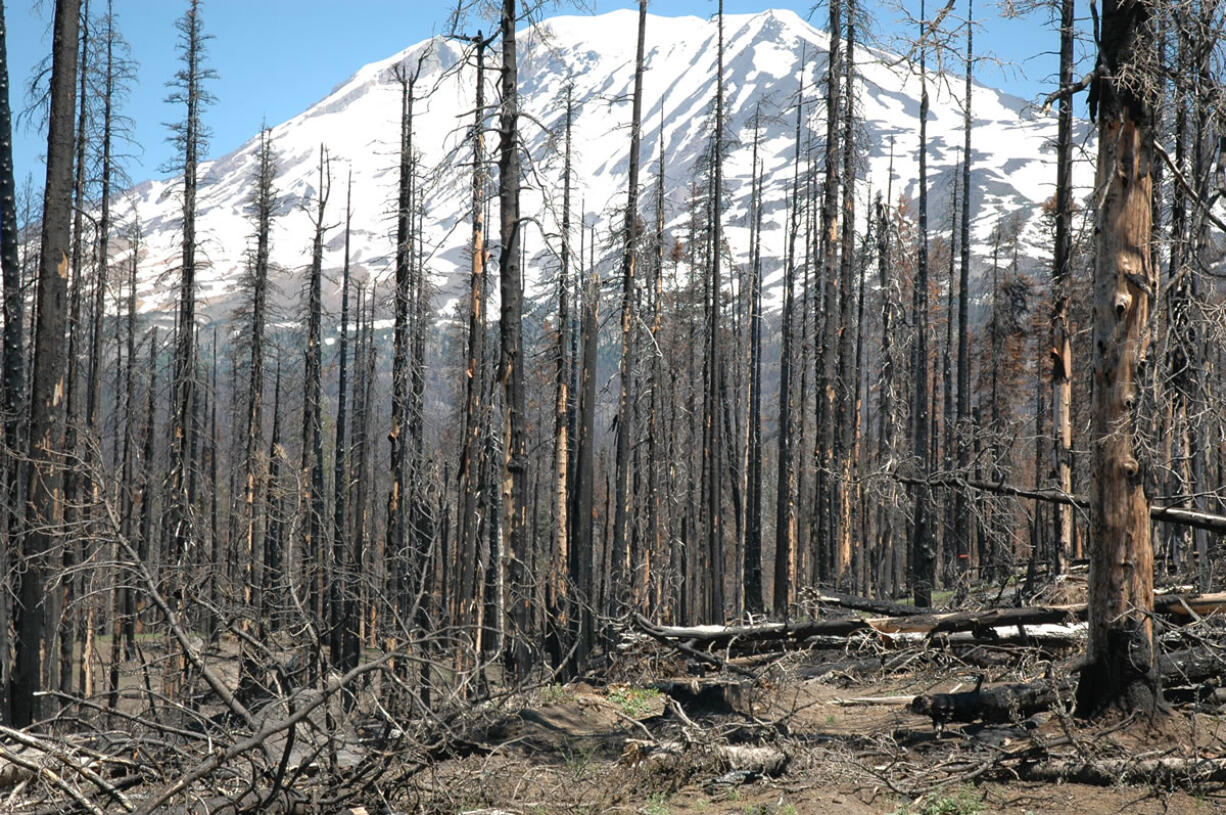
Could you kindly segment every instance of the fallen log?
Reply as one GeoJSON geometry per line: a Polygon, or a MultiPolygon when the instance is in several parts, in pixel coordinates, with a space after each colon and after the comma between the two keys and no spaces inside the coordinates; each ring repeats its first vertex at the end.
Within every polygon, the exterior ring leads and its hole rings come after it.
{"type": "Polygon", "coordinates": [[[929,716],[937,729],[951,722],[968,723],[980,721],[996,724],[1022,720],[1052,707],[1061,698],[1069,698],[1074,688],[1073,680],[1067,679],[1061,682],[1014,683],[985,687],[979,684],[971,691],[919,695],[910,701],[909,708],[915,714],[929,716]]]}
{"type": "Polygon", "coordinates": [[[754,772],[773,777],[783,772],[788,762],[788,755],[776,747],[675,741],[655,742],[643,739],[626,739],[621,761],[632,766],[657,764],[666,766],[682,759],[713,763],[722,770],[754,772]]]}
{"type": "MultiPolygon", "coordinates": [[[[918,695],[907,702],[912,713],[931,717],[935,727],[952,722],[968,723],[979,721],[998,723],[1020,720],[1050,708],[1060,699],[1072,698],[1076,680],[1070,677],[1053,683],[1047,679],[1032,683],[1015,683],[985,687],[978,685],[972,691],[918,695]]],[[[1163,683],[1197,684],[1202,682],[1219,680],[1226,668],[1226,661],[1214,651],[1204,648],[1191,648],[1163,655],[1159,664],[1163,683]]]]}
{"type": "MultiPolygon", "coordinates": [[[[800,622],[772,622],[749,625],[726,626],[722,625],[674,626],[657,625],[640,614],[634,614],[635,624],[651,637],[683,649],[692,656],[697,647],[724,648],[733,645],[772,643],[797,644],[818,636],[843,637],[860,632],[929,634],[963,632],[984,632],[1000,627],[1066,624],[1085,620],[1086,604],[1073,604],[959,611],[891,617],[859,618],[800,622]]],[[[1200,595],[1155,595],[1154,612],[1179,617],[1189,617],[1191,611],[1200,616],[1226,611],[1226,592],[1200,595]]]]}
{"type": "Polygon", "coordinates": [[[1205,647],[1195,647],[1170,652],[1160,656],[1160,669],[1164,682],[1175,681],[1187,684],[1194,684],[1212,680],[1219,680],[1226,672],[1226,659],[1216,651],[1205,647]]]}
{"type": "Polygon", "coordinates": [[[801,591],[805,602],[834,605],[853,610],[866,611],[885,616],[904,616],[922,614],[925,610],[916,606],[889,601],[862,597],[826,588],[814,588],[801,591]]]}
{"type": "Polygon", "coordinates": [[[753,682],[701,681],[694,679],[665,680],[654,681],[648,686],[675,700],[689,716],[714,714],[721,715],[736,714],[753,716],[753,682]]]}
{"type": "Polygon", "coordinates": [[[636,624],[654,638],[687,645],[691,648],[702,646],[720,648],[735,644],[774,642],[797,643],[819,636],[845,637],[860,632],[874,632],[887,634],[914,633],[932,634],[965,631],[979,631],[1002,626],[1074,623],[1085,610],[1084,604],[1061,606],[1008,608],[911,615],[902,617],[861,618],[813,621],[804,623],[774,622],[743,626],[723,626],[705,625],[684,627],[655,625],[639,615],[635,615],[636,624]]]}
{"type": "MultiPolygon", "coordinates": [[[[895,474],[895,479],[901,483],[909,485],[925,484],[931,487],[942,487],[956,489],[972,489],[1007,496],[1067,505],[1085,509],[1089,509],[1089,501],[1085,497],[1048,489],[1028,489],[1001,482],[989,482],[972,479],[918,479],[895,474]]],[[[1226,533],[1226,516],[1174,506],[1164,506],[1152,505],[1150,509],[1151,520],[1164,522],[1222,533],[1226,533]]]]}
{"type": "Polygon", "coordinates": [[[1024,762],[1011,770],[1025,780],[1050,782],[1071,781],[1079,783],[1110,786],[1122,783],[1141,783],[1153,785],[1176,783],[1182,785],[1226,782],[1226,758],[1195,758],[1167,757],[1151,759],[1103,759],[1086,762],[1077,760],[1052,760],[1037,762],[1024,762]]]}
{"type": "Polygon", "coordinates": [[[831,704],[838,706],[893,706],[911,704],[917,698],[913,696],[896,696],[858,697],[835,697],[831,699],[831,704]]]}

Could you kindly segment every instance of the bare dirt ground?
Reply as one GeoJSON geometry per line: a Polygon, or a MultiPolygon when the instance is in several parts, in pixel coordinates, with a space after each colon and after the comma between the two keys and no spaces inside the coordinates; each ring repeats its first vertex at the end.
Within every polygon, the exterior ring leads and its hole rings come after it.
{"type": "Polygon", "coordinates": [[[505,725],[490,732],[483,754],[441,761],[418,780],[413,807],[419,812],[544,815],[578,813],[790,815],[828,813],[911,815],[1177,813],[1226,813],[1226,787],[1184,759],[1212,759],[1223,755],[1224,719],[1218,713],[1177,708],[1156,723],[1124,717],[1092,725],[1055,712],[1004,725],[946,725],[939,734],[928,718],[911,713],[903,700],[916,694],[972,688],[981,674],[990,682],[1026,679],[1014,666],[988,671],[928,660],[855,678],[837,672],[805,679],[830,654],[792,653],[761,670],[762,679],[751,687],[736,684],[721,698],[696,700],[661,679],[685,665],[666,659],[638,660],[638,673],[622,670],[624,682],[599,688],[585,683],[540,688],[505,725]],[[726,745],[780,752],[785,763],[779,772],[734,772],[738,759],[727,757],[726,745]],[[1171,772],[1152,771],[1156,759],[1173,759],[1171,772]],[[652,686],[670,691],[686,703],[676,704],[652,686]]]}

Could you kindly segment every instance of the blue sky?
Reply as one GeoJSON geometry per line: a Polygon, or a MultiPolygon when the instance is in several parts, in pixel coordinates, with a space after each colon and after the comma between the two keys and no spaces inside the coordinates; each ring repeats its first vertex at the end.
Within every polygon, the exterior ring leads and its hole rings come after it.
{"type": "MultiPolygon", "coordinates": [[[[208,156],[215,157],[229,153],[257,131],[264,120],[274,125],[304,110],[363,65],[388,56],[443,29],[456,0],[205,0],[202,13],[205,29],[210,35],[208,63],[220,76],[210,87],[218,102],[204,114],[212,135],[208,156]]],[[[113,0],[117,22],[139,64],[138,80],[124,108],[134,121],[136,146],[127,165],[135,181],[163,174],[159,169],[172,156],[165,125],[180,115],[179,110],[165,103],[167,81],[178,67],[174,23],[186,6],[186,0],[113,0]]],[[[979,79],[1028,99],[1046,91],[1055,68],[1054,38],[1042,14],[1018,20],[1001,20],[977,0],[982,26],[976,34],[976,51],[990,51],[1013,67],[983,66],[979,79]]],[[[14,112],[25,105],[24,91],[32,68],[49,48],[51,3],[20,0],[5,4],[14,112]]],[[[45,136],[19,125],[15,145],[15,161],[19,187],[28,172],[41,185],[45,136]]],[[[882,0],[860,0],[876,19],[877,39],[887,48],[899,28],[899,12],[882,0]]],[[[715,0],[652,0],[649,9],[657,14],[711,16],[716,8],[715,0]]],[[[725,0],[725,13],[757,12],[770,7],[790,8],[805,16],[814,7],[810,0],[725,0]]],[[[547,13],[588,13],[638,6],[636,0],[580,0],[556,3],[547,13]]],[[[900,0],[915,14],[920,0],[900,0]]],[[[965,0],[959,0],[955,13],[964,14],[965,0]]],[[[825,9],[814,16],[820,28],[825,9]]],[[[939,0],[928,0],[929,9],[939,6],[939,0]]],[[[100,8],[106,0],[90,0],[100,8]]]]}

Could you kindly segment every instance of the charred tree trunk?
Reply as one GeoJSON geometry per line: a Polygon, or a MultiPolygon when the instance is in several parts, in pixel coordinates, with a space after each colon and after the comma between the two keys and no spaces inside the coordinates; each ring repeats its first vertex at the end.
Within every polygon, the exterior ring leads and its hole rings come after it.
{"type": "Polygon", "coordinates": [[[350,598],[354,592],[357,575],[348,557],[349,547],[348,518],[349,479],[347,438],[349,310],[350,296],[350,246],[352,215],[352,172],[350,172],[347,191],[338,358],[338,399],[334,451],[334,498],[332,538],[332,565],[334,572],[329,584],[329,645],[331,662],[345,672],[357,667],[357,663],[347,661],[353,650],[346,648],[347,640],[358,635],[347,613],[350,598]]]}
{"type": "Polygon", "coordinates": [[[307,589],[312,617],[311,623],[319,634],[319,640],[313,644],[314,671],[319,669],[325,644],[323,638],[326,572],[325,559],[329,551],[324,532],[325,505],[322,427],[322,361],[321,357],[322,329],[322,272],[324,236],[327,228],[324,220],[331,186],[330,161],[325,148],[320,146],[317,194],[311,264],[309,270],[307,290],[307,325],[304,373],[305,389],[303,406],[302,457],[301,466],[307,493],[303,502],[308,516],[304,519],[303,562],[306,567],[307,589]]]}
{"type": "MultiPolygon", "coordinates": [[[[0,406],[3,434],[3,447],[7,452],[0,464],[0,533],[13,542],[17,541],[20,498],[20,470],[15,453],[24,451],[23,408],[25,388],[23,314],[12,129],[7,58],[7,32],[2,1],[0,4],[0,278],[2,282],[4,327],[1,369],[3,396],[0,406]]],[[[9,650],[10,603],[7,598],[0,600],[0,722],[10,723],[9,689],[12,677],[8,655],[9,650]]],[[[7,574],[10,567],[10,547],[4,547],[0,554],[0,570],[7,574]]]]}
{"type": "Polygon", "coordinates": [[[503,464],[500,489],[501,508],[497,584],[499,588],[498,617],[499,644],[513,674],[518,675],[528,667],[528,643],[532,632],[527,630],[529,594],[524,566],[526,556],[528,479],[527,475],[524,380],[526,360],[522,352],[523,286],[520,256],[520,163],[518,81],[516,34],[517,1],[503,0],[500,24],[502,59],[500,74],[501,98],[499,159],[500,273],[500,345],[499,380],[503,388],[503,464]]]}
{"type": "MultiPolygon", "coordinates": [[[[967,56],[964,92],[964,138],[961,182],[962,190],[962,206],[960,222],[960,257],[958,291],[958,308],[957,389],[955,423],[955,441],[958,471],[965,474],[970,462],[969,434],[971,373],[969,324],[970,280],[970,194],[972,159],[972,81],[974,61],[973,54],[973,0],[968,0],[967,41],[967,56]]],[[[961,588],[968,582],[971,562],[971,535],[970,508],[967,495],[959,489],[954,496],[954,525],[956,569],[961,588]]]]}
{"type": "Polygon", "coordinates": [[[595,546],[595,520],[594,487],[596,474],[595,457],[595,439],[599,314],[599,273],[593,260],[589,262],[584,281],[580,346],[582,355],[578,394],[578,422],[575,481],[577,485],[569,568],[578,607],[572,623],[576,640],[574,663],[581,666],[593,649],[595,634],[594,606],[596,599],[593,575],[593,562],[595,546]]]}
{"type": "Polygon", "coordinates": [[[276,203],[272,187],[275,171],[270,132],[266,127],[261,134],[254,201],[256,248],[250,272],[251,307],[249,329],[250,354],[244,438],[244,465],[243,600],[250,613],[257,613],[262,606],[261,591],[265,585],[258,539],[262,513],[260,507],[263,482],[264,463],[260,460],[263,431],[264,367],[264,343],[269,265],[271,220],[276,203]]]}
{"type": "Polygon", "coordinates": [[[570,559],[569,512],[570,408],[570,386],[572,361],[570,353],[571,219],[573,87],[568,85],[566,97],[561,242],[561,257],[558,285],[557,335],[555,369],[554,427],[555,435],[551,515],[553,530],[551,567],[547,587],[547,612],[549,623],[550,661],[556,668],[563,665],[562,657],[569,646],[571,616],[568,567],[570,559]]]}
{"type": "MultiPolygon", "coordinates": [[[[1072,422],[1071,399],[1072,359],[1071,334],[1069,323],[1069,290],[1072,267],[1072,99],[1066,93],[1059,101],[1057,142],[1056,227],[1052,283],[1053,293],[1052,324],[1052,451],[1057,488],[1066,493],[1072,492],[1072,422]]],[[[1063,89],[1072,85],[1073,79],[1074,0],[1061,0],[1060,37],[1060,84],[1063,89]]],[[[1075,554],[1073,546],[1073,513],[1071,507],[1057,506],[1052,509],[1059,570],[1063,571],[1069,561],[1075,554]]]]}
{"type": "Polygon", "coordinates": [[[283,527],[284,501],[280,479],[283,458],[281,422],[281,365],[278,357],[275,373],[273,416],[268,455],[269,467],[266,489],[265,510],[267,515],[263,547],[262,579],[259,594],[260,603],[257,619],[257,630],[261,636],[279,629],[281,621],[280,608],[273,605],[279,595],[284,582],[283,567],[283,527]]]}
{"type": "Polygon", "coordinates": [[[783,301],[780,332],[781,340],[778,436],[778,462],[776,488],[776,541],[774,559],[772,602],[774,617],[786,618],[789,609],[793,559],[796,555],[792,460],[792,431],[793,427],[791,381],[793,362],[793,328],[795,292],[795,259],[800,217],[800,176],[801,132],[804,102],[802,81],[797,100],[790,225],[784,268],[783,301]]]}
{"type": "Polygon", "coordinates": [[[57,0],[54,18],[50,109],[46,179],[37,294],[32,391],[31,395],[28,478],[21,540],[21,576],[15,625],[15,656],[10,700],[12,721],[16,727],[25,727],[39,716],[36,694],[40,691],[44,633],[45,572],[47,555],[61,539],[62,497],[59,467],[62,433],[65,362],[64,337],[72,207],[73,147],[73,116],[76,104],[77,40],[80,0],[57,0]]]}
{"type": "Polygon", "coordinates": [[[712,186],[710,267],[707,324],[707,375],[704,411],[706,490],[705,496],[708,579],[707,617],[715,622],[724,618],[724,567],[722,493],[723,474],[722,403],[721,399],[723,370],[719,331],[722,306],[722,286],[720,269],[722,253],[722,170],[724,123],[724,53],[723,0],[718,1],[718,40],[712,186]]]}
{"type": "MultiPolygon", "coordinates": [[[[921,90],[919,148],[919,180],[917,270],[913,293],[913,328],[915,335],[913,354],[913,387],[911,405],[912,437],[912,453],[915,465],[923,472],[930,471],[929,450],[928,280],[927,149],[927,122],[929,103],[926,76],[926,39],[928,28],[924,13],[925,4],[921,1],[920,60],[921,90]]],[[[912,488],[914,509],[909,570],[916,606],[930,607],[935,578],[935,560],[931,490],[920,482],[912,488]]]]}
{"type": "MultiPolygon", "coordinates": [[[[199,0],[192,0],[188,10],[178,22],[182,66],[176,75],[169,101],[185,105],[186,111],[183,120],[172,127],[176,145],[180,148],[183,168],[182,243],[178,309],[172,387],[172,415],[170,485],[168,520],[171,536],[171,555],[177,562],[185,563],[194,544],[194,478],[191,473],[195,447],[195,379],[197,358],[195,312],[197,172],[200,152],[204,149],[204,134],[201,121],[202,106],[210,99],[202,83],[213,75],[203,64],[205,36],[202,31],[199,0]]],[[[172,579],[180,586],[187,576],[180,571],[172,579]]]]}
{"type": "Polygon", "coordinates": [[[416,75],[410,76],[398,67],[397,77],[401,90],[400,148],[396,229],[395,278],[394,300],[391,427],[388,434],[390,466],[392,481],[387,501],[387,525],[385,560],[392,570],[391,603],[399,619],[405,620],[411,602],[408,563],[407,497],[408,487],[409,362],[411,338],[410,334],[412,242],[412,125],[416,75]]]}
{"type": "Polygon", "coordinates": [[[852,520],[854,441],[858,420],[857,399],[858,371],[855,365],[857,327],[854,323],[856,297],[855,290],[855,125],[854,65],[856,0],[846,0],[846,51],[841,80],[844,84],[841,144],[841,254],[839,260],[839,325],[837,399],[835,425],[835,460],[839,466],[834,481],[838,488],[832,496],[837,514],[832,542],[834,546],[834,580],[842,587],[852,586],[853,526],[852,520]]]}
{"type": "Polygon", "coordinates": [[[829,45],[826,84],[826,132],[819,243],[819,259],[821,294],[818,347],[818,367],[814,374],[818,394],[815,442],[814,546],[818,578],[824,580],[841,574],[845,564],[836,564],[836,542],[839,537],[839,511],[841,486],[836,476],[838,381],[840,293],[839,254],[840,131],[839,124],[842,113],[840,71],[842,56],[842,0],[829,0],[829,45]]]}
{"type": "Polygon", "coordinates": [[[625,221],[623,234],[621,332],[622,351],[619,372],[619,404],[617,418],[613,545],[613,581],[616,606],[608,611],[616,614],[622,598],[616,595],[626,588],[625,582],[628,574],[634,574],[640,564],[628,564],[627,530],[629,510],[630,455],[633,444],[633,412],[635,400],[636,353],[635,328],[636,280],[639,234],[638,201],[643,84],[643,64],[648,0],[639,0],[638,30],[634,80],[625,221]]]}
{"type": "Polygon", "coordinates": [[[1138,439],[1141,373],[1149,347],[1151,300],[1158,284],[1152,262],[1153,122],[1155,59],[1150,3],[1137,0],[1107,0],[1103,7],[1098,73],[1091,90],[1091,113],[1097,108],[1099,132],[1097,188],[1102,191],[1097,216],[1094,292],[1091,503],[1088,666],[1083,669],[1077,695],[1078,709],[1084,716],[1112,708],[1155,712],[1162,706],[1153,633],[1153,560],[1149,500],[1145,487],[1144,439],[1138,439]]]}
{"type": "Polygon", "coordinates": [[[476,61],[476,104],[472,134],[474,166],[471,184],[471,211],[472,225],[468,341],[465,406],[460,459],[458,470],[458,531],[457,542],[460,570],[460,587],[457,598],[459,625],[470,630],[474,646],[479,653],[481,644],[480,617],[481,601],[478,557],[480,526],[477,521],[484,419],[485,371],[483,366],[485,322],[485,264],[487,253],[485,246],[485,166],[484,145],[485,95],[484,54],[490,43],[479,34],[473,39],[476,61]]]}
{"type": "Polygon", "coordinates": [[[750,212],[751,232],[749,298],[749,355],[748,386],[746,511],[745,542],[743,556],[743,606],[745,611],[755,615],[764,611],[762,576],[762,435],[761,408],[762,368],[762,331],[761,238],[763,218],[763,173],[759,163],[760,110],[756,110],[751,171],[753,179],[750,212]]]}

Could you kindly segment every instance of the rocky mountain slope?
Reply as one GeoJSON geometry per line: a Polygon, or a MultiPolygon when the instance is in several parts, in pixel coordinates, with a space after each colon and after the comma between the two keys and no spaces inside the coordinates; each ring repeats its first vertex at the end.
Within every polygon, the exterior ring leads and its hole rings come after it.
{"type": "MultiPolygon", "coordinates": [[[[393,241],[400,101],[395,67],[420,68],[415,134],[424,187],[424,240],[439,313],[453,309],[465,287],[475,70],[469,44],[437,37],[363,68],[303,113],[272,128],[282,202],[272,242],[282,300],[288,306],[298,301],[298,282],[308,258],[312,232],[306,206],[317,196],[319,146],[327,146],[333,178],[325,269],[340,268],[346,179],[353,173],[353,262],[378,281],[388,280],[393,241]]],[[[523,211],[534,219],[527,232],[527,296],[544,296],[552,276],[561,202],[561,133],[565,87],[571,82],[576,104],[574,222],[596,223],[599,236],[606,238],[619,222],[627,167],[636,13],[620,10],[603,15],[555,17],[522,32],[520,73],[525,149],[529,157],[523,211]]],[[[760,154],[767,177],[767,220],[763,249],[769,287],[778,283],[785,241],[786,197],[793,171],[795,102],[802,87],[808,132],[819,149],[824,132],[821,86],[829,37],[788,10],[725,17],[727,105],[732,144],[727,160],[727,240],[734,255],[745,257],[754,117],[760,111],[763,125],[760,154]]],[[[643,143],[646,185],[664,150],[670,231],[683,239],[689,222],[688,203],[700,158],[708,148],[715,83],[717,26],[712,19],[652,17],[648,20],[643,143]]],[[[974,89],[973,235],[983,244],[1001,218],[1017,212],[1026,223],[1024,253],[1037,262],[1043,255],[1039,205],[1053,194],[1055,117],[1040,115],[1024,101],[978,84],[974,89]]],[[[894,199],[917,194],[919,82],[913,66],[888,54],[858,47],[858,112],[862,120],[859,210],[864,213],[870,194],[889,189],[894,199]]],[[[222,320],[234,306],[253,231],[247,210],[254,185],[258,136],[203,168],[198,227],[208,267],[199,275],[201,311],[222,320]]],[[[180,207],[176,178],[140,183],[127,198],[143,225],[142,310],[168,310],[176,295],[173,272],[178,264],[180,207]]],[[[929,156],[932,229],[948,230],[948,202],[962,150],[961,77],[932,75],[929,156]]],[[[487,99],[496,100],[496,70],[488,71],[487,99]]],[[[1083,161],[1077,180],[1088,186],[1091,170],[1083,161]]],[[[491,174],[497,134],[487,137],[491,174]]],[[[495,126],[492,101],[486,126],[495,126]]]]}

